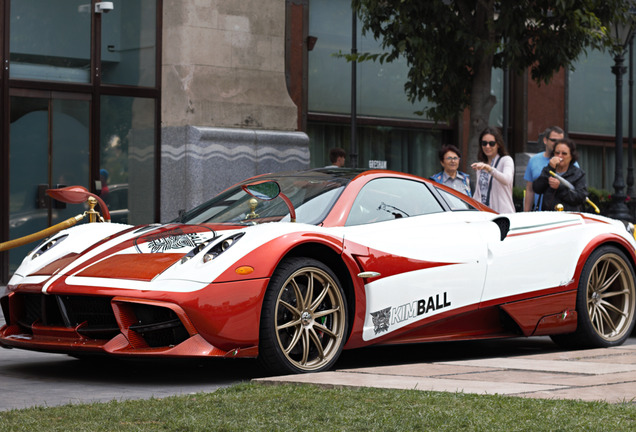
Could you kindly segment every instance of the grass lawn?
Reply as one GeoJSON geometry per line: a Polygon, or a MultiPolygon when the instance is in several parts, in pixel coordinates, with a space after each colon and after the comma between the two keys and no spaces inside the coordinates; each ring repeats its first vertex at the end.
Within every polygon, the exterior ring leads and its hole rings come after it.
{"type": "MultiPolygon", "coordinates": [[[[343,388],[331,389],[309,385],[271,385],[255,383],[245,383],[211,393],[201,393],[160,399],[128,401],[43,408],[33,408],[0,412],[0,431],[291,431],[562,431],[566,432],[583,431],[636,431],[636,405],[633,401],[617,404],[555,400],[526,399],[513,397],[429,392],[412,390],[362,389],[343,388]]],[[[11,397],[11,392],[4,391],[2,397],[11,397]]]]}

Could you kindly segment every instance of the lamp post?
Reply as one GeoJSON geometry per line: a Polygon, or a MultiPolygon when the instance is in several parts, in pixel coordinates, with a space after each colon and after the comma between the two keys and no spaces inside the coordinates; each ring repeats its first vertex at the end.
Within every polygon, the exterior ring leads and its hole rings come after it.
{"type": "MultiPolygon", "coordinates": [[[[351,134],[350,157],[350,167],[354,168],[358,168],[358,154],[357,131],[357,61],[354,59],[351,63],[351,134]]],[[[353,8],[352,15],[352,42],[351,53],[354,57],[357,53],[357,17],[356,10],[353,8]]]]}
{"type": "Polygon", "coordinates": [[[612,32],[613,46],[612,51],[615,63],[611,68],[612,73],[616,75],[616,122],[615,145],[615,175],[613,184],[614,192],[608,211],[608,216],[616,219],[625,220],[631,220],[631,216],[626,202],[625,183],[623,176],[623,141],[622,88],[623,75],[626,71],[626,67],[623,65],[626,46],[630,40],[633,28],[633,17],[630,12],[624,20],[614,23],[612,27],[612,32]]]}
{"type": "MultiPolygon", "coordinates": [[[[629,48],[628,89],[629,89],[628,95],[628,156],[627,179],[627,195],[630,199],[633,195],[633,187],[634,183],[633,168],[633,91],[633,86],[634,82],[633,75],[633,62],[634,40],[634,32],[632,32],[628,42],[629,48]]],[[[631,208],[630,213],[631,215],[631,208]]]]}

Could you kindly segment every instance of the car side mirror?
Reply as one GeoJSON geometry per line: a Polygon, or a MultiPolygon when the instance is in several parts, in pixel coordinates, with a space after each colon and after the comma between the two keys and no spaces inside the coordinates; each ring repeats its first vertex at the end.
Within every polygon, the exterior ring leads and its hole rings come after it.
{"type": "MultiPolygon", "coordinates": [[[[296,215],[294,207],[290,200],[286,195],[282,193],[280,186],[276,181],[267,180],[246,184],[241,186],[244,191],[250,195],[258,199],[268,201],[280,197],[286,204],[290,213],[290,218],[291,222],[296,222],[296,215]]],[[[251,212],[255,212],[253,208],[251,212]]]]}
{"type": "Polygon", "coordinates": [[[243,185],[242,188],[245,192],[258,199],[266,201],[272,200],[279,196],[281,192],[280,186],[277,182],[273,181],[264,181],[260,182],[243,185]]]}

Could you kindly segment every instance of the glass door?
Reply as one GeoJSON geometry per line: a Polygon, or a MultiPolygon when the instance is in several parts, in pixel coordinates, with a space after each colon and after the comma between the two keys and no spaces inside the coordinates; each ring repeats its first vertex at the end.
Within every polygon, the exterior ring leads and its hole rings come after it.
{"type": "MultiPolygon", "coordinates": [[[[63,204],[50,199],[45,193],[46,189],[71,185],[81,185],[89,188],[90,156],[89,148],[90,136],[89,118],[90,108],[90,95],[71,95],[54,92],[28,91],[30,92],[15,92],[10,98],[9,195],[9,238],[13,239],[39,231],[80,213],[84,210],[81,206],[63,204]]],[[[22,259],[35,245],[31,244],[11,250],[9,254],[9,272],[13,273],[22,259]]]]}

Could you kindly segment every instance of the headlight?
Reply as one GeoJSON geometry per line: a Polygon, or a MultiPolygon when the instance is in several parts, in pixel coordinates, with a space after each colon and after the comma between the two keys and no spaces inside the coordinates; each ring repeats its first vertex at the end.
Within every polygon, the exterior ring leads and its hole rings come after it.
{"type": "MultiPolygon", "coordinates": [[[[245,234],[243,233],[239,233],[227,237],[218,242],[205,253],[202,261],[206,263],[212,260],[229,248],[245,234]]],[[[188,254],[181,258],[181,265],[191,259],[219,238],[215,237],[198,245],[189,252],[188,254]]]]}
{"type": "Polygon", "coordinates": [[[218,238],[219,237],[212,237],[212,238],[199,244],[193,248],[190,252],[180,259],[182,264],[186,262],[195,256],[204,249],[212,242],[218,238]]]}
{"type": "Polygon", "coordinates": [[[32,253],[32,259],[38,258],[40,256],[64,240],[69,236],[66,234],[61,236],[50,239],[44,240],[32,253]]]}
{"type": "Polygon", "coordinates": [[[203,260],[204,263],[211,261],[217,257],[236,243],[245,233],[239,233],[228,237],[224,239],[215,245],[204,255],[203,260]]]}

